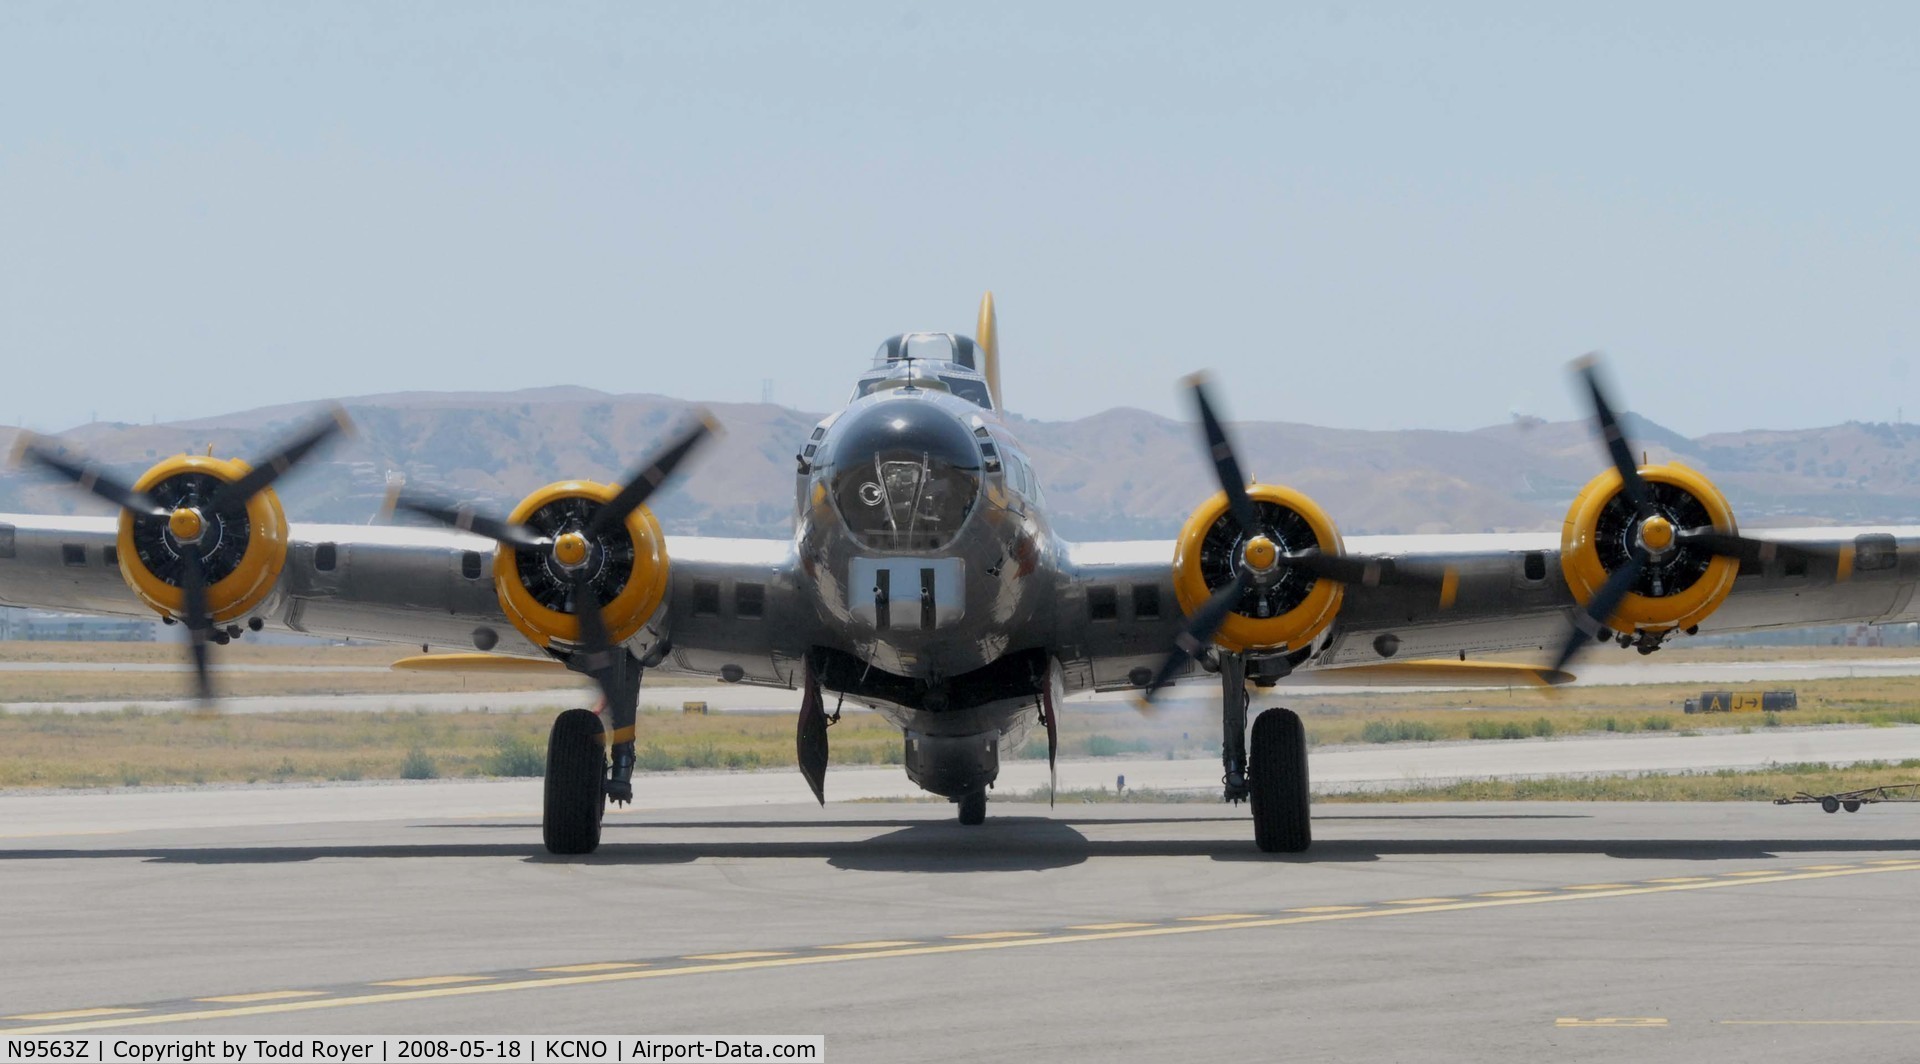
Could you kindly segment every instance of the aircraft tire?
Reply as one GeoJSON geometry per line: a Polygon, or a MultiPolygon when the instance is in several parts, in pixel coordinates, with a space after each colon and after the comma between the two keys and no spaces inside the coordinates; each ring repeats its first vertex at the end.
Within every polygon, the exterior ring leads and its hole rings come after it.
{"type": "Polygon", "coordinates": [[[958,818],[960,825],[977,826],[984,822],[986,815],[987,797],[985,788],[971,791],[958,800],[958,818]]]}
{"type": "Polygon", "coordinates": [[[602,721],[593,711],[574,708],[561,713],[555,720],[550,733],[544,790],[543,837],[546,849],[555,855],[590,854],[599,846],[605,802],[606,759],[602,721]]]}
{"type": "Polygon", "coordinates": [[[1252,727],[1249,773],[1249,795],[1258,849],[1270,853],[1304,853],[1310,846],[1309,785],[1304,726],[1292,710],[1276,707],[1260,712],[1252,727]]]}

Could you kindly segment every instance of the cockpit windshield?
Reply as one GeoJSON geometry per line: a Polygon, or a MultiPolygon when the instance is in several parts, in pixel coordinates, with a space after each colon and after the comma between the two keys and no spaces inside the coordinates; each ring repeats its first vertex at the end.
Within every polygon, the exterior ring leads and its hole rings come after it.
{"type": "Polygon", "coordinates": [[[992,409],[991,396],[983,379],[954,370],[952,365],[943,366],[904,360],[893,364],[881,374],[868,376],[859,382],[854,395],[855,399],[882,391],[899,388],[914,388],[948,392],[985,409],[992,409]]]}

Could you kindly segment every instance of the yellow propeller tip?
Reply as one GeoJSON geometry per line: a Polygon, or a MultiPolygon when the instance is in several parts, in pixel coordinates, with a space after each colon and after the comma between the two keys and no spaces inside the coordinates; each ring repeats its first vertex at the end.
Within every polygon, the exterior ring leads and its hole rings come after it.
{"type": "Polygon", "coordinates": [[[1597,367],[1601,359],[1601,352],[1596,350],[1583,354],[1569,363],[1569,368],[1576,372],[1582,372],[1597,367]]]}
{"type": "Polygon", "coordinates": [[[1187,387],[1192,388],[1204,386],[1210,383],[1210,375],[1205,369],[1190,374],[1182,379],[1182,384],[1187,387]]]}
{"type": "Polygon", "coordinates": [[[24,459],[27,451],[38,439],[38,435],[29,430],[20,429],[10,450],[9,458],[10,464],[19,465],[24,459]]]}
{"type": "Polygon", "coordinates": [[[358,428],[343,405],[331,402],[328,406],[328,414],[339,427],[343,434],[349,438],[358,438],[358,428]]]}
{"type": "Polygon", "coordinates": [[[700,424],[711,434],[717,436],[724,434],[724,427],[720,420],[708,410],[702,408],[697,413],[700,424]]]}

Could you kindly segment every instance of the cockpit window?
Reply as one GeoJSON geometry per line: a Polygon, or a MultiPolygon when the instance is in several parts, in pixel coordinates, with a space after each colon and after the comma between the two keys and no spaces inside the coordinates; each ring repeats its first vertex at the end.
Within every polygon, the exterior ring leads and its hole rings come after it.
{"type": "Polygon", "coordinates": [[[984,381],[944,374],[941,378],[953,394],[983,408],[992,409],[990,394],[984,381]]]}
{"type": "Polygon", "coordinates": [[[935,373],[916,363],[903,362],[885,374],[864,379],[857,384],[852,399],[856,399],[882,391],[899,388],[917,388],[932,391],[948,392],[985,409],[992,409],[991,397],[984,381],[952,373],[935,373]]]}

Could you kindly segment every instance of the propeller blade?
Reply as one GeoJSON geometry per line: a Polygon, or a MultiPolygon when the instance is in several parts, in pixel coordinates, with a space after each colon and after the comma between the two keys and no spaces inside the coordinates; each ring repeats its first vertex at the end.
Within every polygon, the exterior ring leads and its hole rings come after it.
{"type": "Polygon", "coordinates": [[[33,463],[74,482],[81,488],[137,515],[164,518],[171,512],[144,493],[112,476],[96,463],[71,458],[43,443],[43,437],[23,432],[14,454],[15,461],[33,463]]]}
{"type": "Polygon", "coordinates": [[[1218,481],[1226,495],[1230,511],[1244,533],[1251,535],[1257,530],[1257,513],[1247,490],[1247,484],[1231,445],[1207,395],[1204,376],[1196,374],[1189,381],[1202,423],[1210,458],[1213,463],[1218,481]]]}
{"type": "Polygon", "coordinates": [[[632,476],[609,503],[601,508],[583,531],[587,538],[597,540],[602,533],[622,525],[697,447],[719,428],[718,423],[710,414],[702,411],[696,424],[682,434],[650,463],[632,476]]]}
{"type": "Polygon", "coordinates": [[[569,607],[579,622],[579,643],[575,653],[582,658],[583,671],[597,684],[610,706],[620,704],[617,681],[616,658],[600,604],[591,589],[587,567],[582,567],[572,578],[569,607]]]}
{"type": "Polygon", "coordinates": [[[1436,569],[1425,566],[1403,566],[1390,558],[1348,555],[1328,555],[1314,547],[1304,551],[1279,556],[1276,562],[1283,567],[1296,569],[1317,577],[1341,583],[1365,586],[1440,585],[1447,579],[1447,568],[1436,569]]]}
{"type": "Polygon", "coordinates": [[[1594,411],[1594,415],[1614,464],[1622,479],[1622,490],[1642,520],[1656,514],[1651,494],[1638,472],[1638,464],[1634,458],[1632,449],[1599,380],[1597,367],[1598,355],[1594,352],[1575,362],[1574,367],[1586,384],[1594,411]]]}
{"type": "Polygon", "coordinates": [[[1839,558],[1838,552],[1751,538],[1734,533],[1725,533],[1709,528],[1682,530],[1675,538],[1681,543],[1700,546],[1714,554],[1749,562],[1766,563],[1777,559],[1832,560],[1839,558]]]}
{"type": "Polygon", "coordinates": [[[343,408],[334,406],[329,413],[283,441],[239,479],[223,486],[210,499],[211,509],[224,510],[241,505],[273,484],[293,466],[334,435],[352,429],[352,424],[343,408]]]}
{"type": "Polygon", "coordinates": [[[1214,593],[1193,615],[1187,627],[1175,640],[1175,646],[1143,693],[1143,698],[1150,703],[1157,690],[1167,686],[1177,672],[1202,654],[1226,619],[1233,605],[1245,591],[1245,578],[1237,574],[1234,579],[1214,593]]]}
{"type": "Polygon", "coordinates": [[[519,550],[542,550],[552,547],[553,541],[523,526],[479,512],[469,505],[431,498],[401,495],[393,500],[393,508],[407,511],[431,518],[458,530],[471,532],[519,550]]]}
{"type": "MultiPolygon", "coordinates": [[[[1604,627],[1615,610],[1638,580],[1648,560],[1648,556],[1644,548],[1634,547],[1626,563],[1613,572],[1587,605],[1585,613],[1596,627],[1604,627]]],[[[1595,641],[1594,636],[1577,624],[1554,661],[1551,672],[1559,672],[1587,645],[1595,641]]]]}
{"type": "Polygon", "coordinates": [[[213,624],[208,604],[208,586],[201,558],[196,545],[188,545],[181,555],[184,565],[182,585],[184,621],[187,629],[191,659],[195,669],[197,697],[203,707],[211,706],[213,699],[210,668],[210,646],[213,624]]]}

